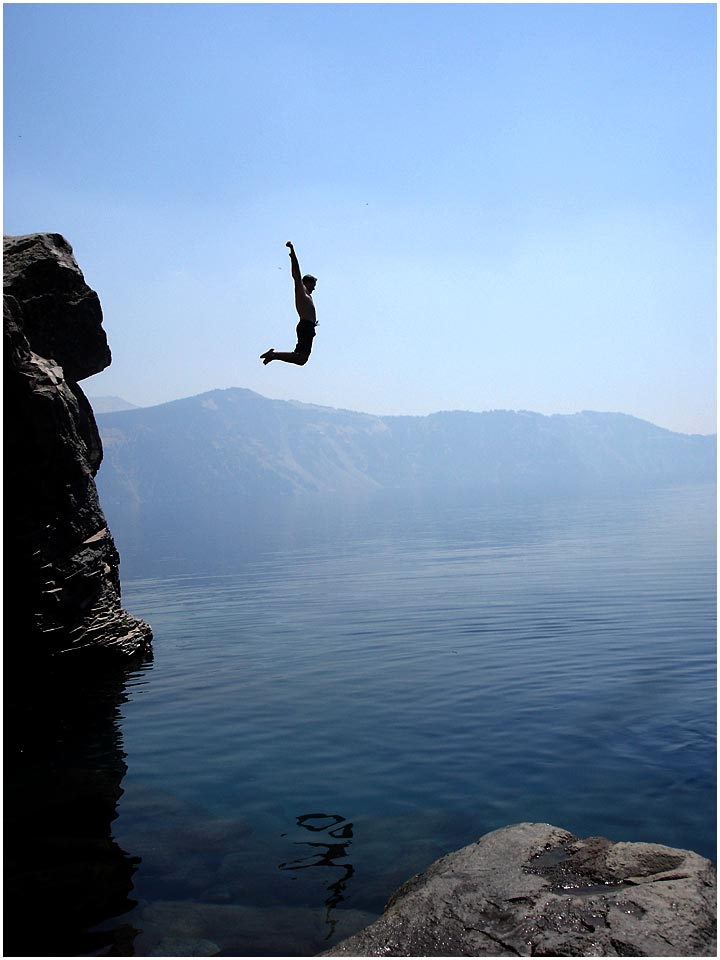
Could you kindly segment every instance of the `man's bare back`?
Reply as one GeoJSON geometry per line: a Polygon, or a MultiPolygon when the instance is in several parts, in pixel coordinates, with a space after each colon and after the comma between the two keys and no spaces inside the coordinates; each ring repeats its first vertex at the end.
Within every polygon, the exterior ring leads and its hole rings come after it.
{"type": "Polygon", "coordinates": [[[281,353],[271,349],[260,356],[265,366],[273,360],[281,360],[298,365],[304,365],[309,358],[317,324],[315,307],[312,297],[317,281],[315,277],[308,275],[302,276],[296,254],[292,243],[287,241],[286,246],[290,249],[291,270],[295,291],[295,305],[300,320],[296,328],[297,338],[297,343],[294,351],[281,353]]]}

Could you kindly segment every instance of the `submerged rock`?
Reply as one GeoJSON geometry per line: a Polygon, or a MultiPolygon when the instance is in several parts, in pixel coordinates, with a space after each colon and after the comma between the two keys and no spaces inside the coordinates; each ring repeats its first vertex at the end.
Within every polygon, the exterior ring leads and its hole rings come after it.
{"type": "Polygon", "coordinates": [[[649,843],[618,843],[602,838],[579,839],[563,829],[546,824],[522,823],[488,833],[475,843],[446,856],[400,887],[391,897],[381,918],[321,955],[330,956],[716,956],[716,874],[711,862],[692,852],[649,843]]]}
{"type": "Polygon", "coordinates": [[[92,409],[77,381],[100,372],[111,362],[98,296],[88,287],[68,243],[57,233],[4,238],[5,518],[5,621],[13,627],[6,635],[6,664],[21,666],[30,659],[35,667],[69,653],[86,660],[88,655],[111,654],[123,659],[149,649],[151,628],[122,609],[120,601],[119,557],[99,502],[94,479],[102,459],[102,446],[92,409]]]}
{"type": "Polygon", "coordinates": [[[134,956],[198,956],[255,957],[259,956],[284,957],[316,955],[332,938],[346,936],[369,923],[370,915],[355,910],[336,910],[333,923],[329,925],[325,909],[310,909],[306,907],[249,906],[238,904],[219,905],[184,899],[152,902],[140,906],[125,918],[141,931],[133,943],[134,956]]]}

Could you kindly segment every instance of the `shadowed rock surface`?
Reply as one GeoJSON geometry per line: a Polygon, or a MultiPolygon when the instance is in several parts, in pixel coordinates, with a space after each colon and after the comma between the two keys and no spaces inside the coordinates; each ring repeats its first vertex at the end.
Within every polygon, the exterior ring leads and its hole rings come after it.
{"type": "Polygon", "coordinates": [[[119,557],[99,502],[94,478],[102,460],[102,447],[93,412],[77,380],[102,371],[112,359],[102,325],[102,311],[96,294],[87,286],[68,243],[56,233],[4,238],[5,522],[5,613],[12,630],[6,632],[6,662],[47,660],[62,655],[114,654],[122,658],[148,650],[151,627],[122,610],[120,601],[119,557]]]}
{"type": "Polygon", "coordinates": [[[65,378],[70,382],[76,382],[98,373],[110,365],[111,355],[102,323],[102,312],[98,296],[87,284],[75,260],[72,249],[65,239],[57,234],[33,234],[25,236],[4,237],[4,292],[13,296],[22,307],[22,328],[34,354],[52,360],[63,368],[65,378]]]}
{"type": "Polygon", "coordinates": [[[602,838],[580,839],[560,828],[546,824],[521,823],[486,834],[480,840],[445,857],[400,887],[391,897],[381,918],[359,933],[338,944],[322,956],[716,956],[716,875],[711,862],[694,853],[649,843],[618,843],[602,838]]]}

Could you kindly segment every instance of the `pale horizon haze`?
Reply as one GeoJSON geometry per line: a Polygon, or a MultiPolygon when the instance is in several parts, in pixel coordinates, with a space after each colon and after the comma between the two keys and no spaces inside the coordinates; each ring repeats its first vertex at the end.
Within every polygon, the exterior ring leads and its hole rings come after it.
{"type": "Polygon", "coordinates": [[[270,397],[379,414],[424,414],[442,410],[619,411],[686,434],[716,431],[716,4],[4,4],[4,234],[59,232],[69,241],[88,283],[99,295],[114,363],[81,385],[88,397],[115,395],[143,407],[226,387],[244,387],[270,397]],[[258,359],[267,348],[293,349],[296,317],[286,241],[293,240],[302,269],[319,277],[314,297],[319,323],[312,357],[304,368],[258,359]]]}

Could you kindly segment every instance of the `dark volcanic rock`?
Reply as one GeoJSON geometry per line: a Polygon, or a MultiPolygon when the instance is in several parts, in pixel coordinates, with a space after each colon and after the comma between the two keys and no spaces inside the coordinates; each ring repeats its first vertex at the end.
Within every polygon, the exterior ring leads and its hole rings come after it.
{"type": "Polygon", "coordinates": [[[716,956],[716,875],[711,863],[695,853],[648,843],[615,843],[604,838],[580,839],[564,830],[545,824],[522,823],[489,833],[476,842],[435,862],[422,874],[411,879],[392,896],[381,918],[359,933],[338,944],[324,956],[716,956]]]}
{"type": "Polygon", "coordinates": [[[5,543],[6,666],[54,658],[61,654],[113,653],[124,657],[146,650],[151,638],[150,626],[126,613],[120,605],[119,557],[99,502],[94,478],[102,460],[102,446],[91,407],[76,380],[100,372],[110,361],[98,296],[87,286],[68,243],[55,233],[4,239],[5,543]]]}

